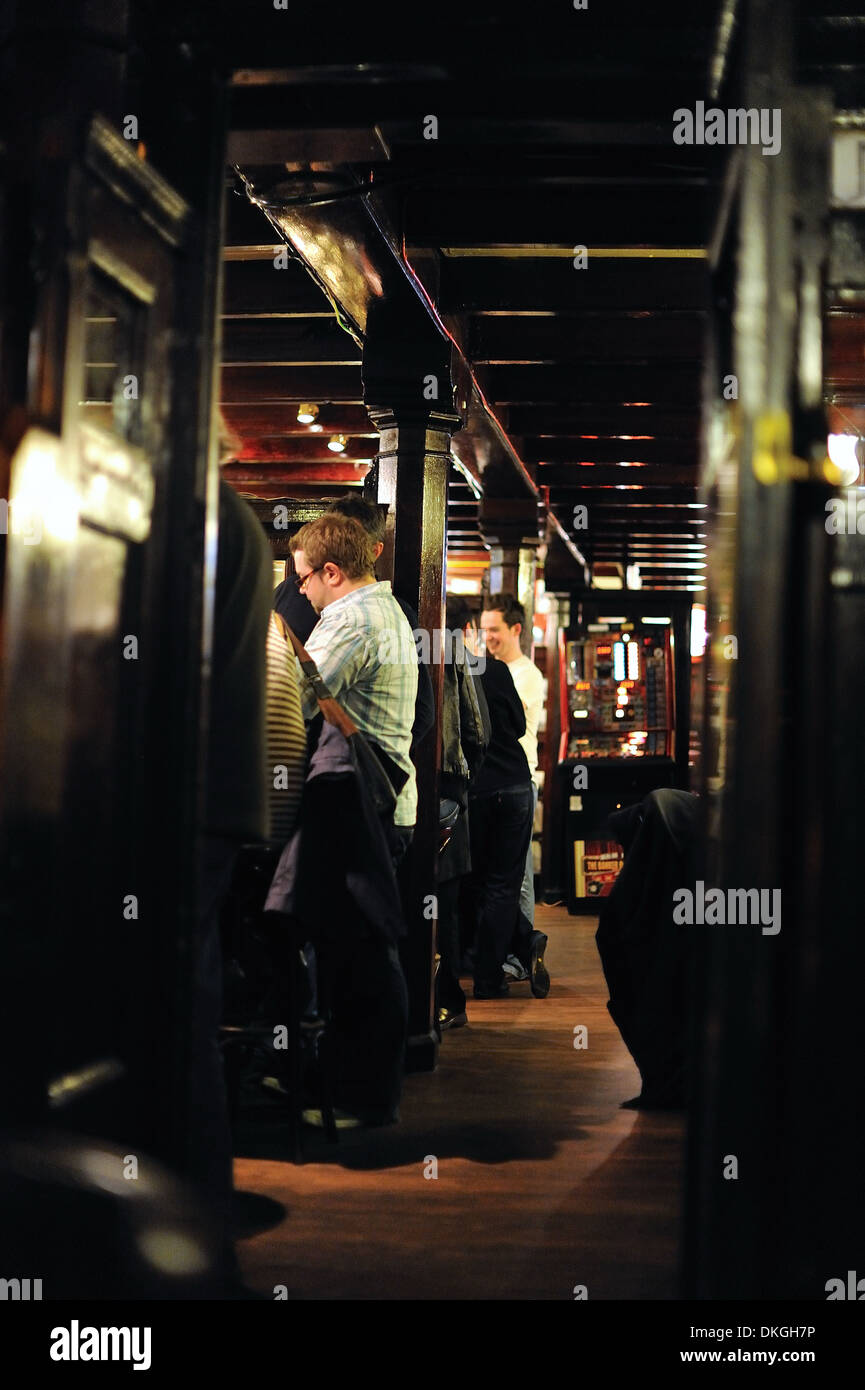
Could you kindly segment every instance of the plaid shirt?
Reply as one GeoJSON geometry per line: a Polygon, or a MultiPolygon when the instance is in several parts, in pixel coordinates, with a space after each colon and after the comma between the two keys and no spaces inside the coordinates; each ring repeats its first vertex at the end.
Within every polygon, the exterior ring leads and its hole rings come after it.
{"type": "MultiPolygon", "coordinates": [[[[378,744],[409,777],[398,798],[394,818],[395,825],[413,826],[416,820],[417,794],[415,769],[409,755],[415,711],[418,676],[417,652],[412,631],[392,593],[389,580],[361,586],[326,606],[305,645],[330,691],[354,720],[360,730],[378,744]]],[[[299,668],[303,714],[307,720],[317,712],[317,702],[309,684],[299,668]]]]}

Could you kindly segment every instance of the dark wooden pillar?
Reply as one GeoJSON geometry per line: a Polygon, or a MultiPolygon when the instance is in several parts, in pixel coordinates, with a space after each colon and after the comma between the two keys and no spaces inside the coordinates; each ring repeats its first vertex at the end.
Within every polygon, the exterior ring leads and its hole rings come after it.
{"type": "Polygon", "coordinates": [[[516,596],[518,588],[519,570],[519,544],[510,545],[492,545],[490,551],[490,566],[488,574],[489,594],[509,593],[516,596]]]}
{"type": "Polygon", "coordinates": [[[31,1034],[28,1006],[35,978],[51,1029],[37,1030],[23,1058],[0,1060],[0,1096],[7,1115],[109,1137],[173,1163],[182,1163],[190,1117],[187,1070],[196,925],[196,837],[200,830],[204,697],[205,582],[212,592],[215,552],[204,540],[208,486],[215,502],[215,457],[208,466],[211,407],[216,377],[227,90],[216,49],[218,9],[204,0],[185,0],[164,11],[138,0],[102,7],[74,0],[67,5],[19,14],[0,48],[0,138],[6,163],[2,346],[3,388],[2,449],[11,455],[28,425],[47,432],[67,529],[32,546],[10,535],[5,573],[7,614],[0,661],[4,669],[0,857],[6,871],[0,917],[4,965],[0,1009],[7,1038],[31,1034]],[[102,320],[105,369],[92,378],[91,328],[102,320]],[[134,382],[136,409],[121,407],[121,390],[134,382]],[[62,910],[45,913],[34,885],[62,910]],[[102,402],[95,422],[84,402],[102,402]]]}
{"type": "Polygon", "coordinates": [[[535,497],[524,496],[517,498],[485,497],[480,508],[479,522],[481,531],[490,547],[489,594],[508,593],[517,598],[525,609],[525,621],[521,635],[521,650],[531,657],[532,647],[535,583],[538,567],[538,506],[535,497]]]}
{"type": "Polygon", "coordinates": [[[401,953],[409,991],[409,1038],[407,1070],[432,1070],[438,1049],[433,1028],[433,993],[436,908],[436,866],[438,827],[438,771],[440,763],[443,672],[440,635],[443,625],[446,530],[446,488],[451,436],[462,422],[454,411],[447,345],[436,333],[420,306],[408,303],[397,306],[380,304],[368,319],[363,368],[366,407],[381,435],[378,470],[378,500],[389,505],[386,547],[379,565],[379,577],[392,579],[394,593],[417,609],[419,629],[432,657],[429,665],[436,705],[436,723],[414,752],[419,798],[415,834],[402,879],[408,934],[401,953]]]}

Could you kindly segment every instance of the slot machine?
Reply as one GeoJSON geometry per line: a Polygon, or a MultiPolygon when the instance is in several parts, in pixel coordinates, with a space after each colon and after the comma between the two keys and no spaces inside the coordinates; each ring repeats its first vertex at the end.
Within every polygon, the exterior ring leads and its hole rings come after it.
{"type": "Polygon", "coordinates": [[[612,812],[640,802],[651,790],[663,786],[688,787],[688,711],[690,696],[690,597],[656,594],[639,598],[634,594],[584,598],[573,605],[578,621],[559,632],[558,676],[561,730],[557,772],[563,782],[564,838],[568,908],[573,913],[590,910],[600,897],[608,896],[623,861],[623,852],[607,823],[612,812]]]}

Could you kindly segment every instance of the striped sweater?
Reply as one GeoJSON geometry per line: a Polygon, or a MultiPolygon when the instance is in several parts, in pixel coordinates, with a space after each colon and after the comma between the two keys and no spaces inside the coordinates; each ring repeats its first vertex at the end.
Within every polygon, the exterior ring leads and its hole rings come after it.
{"type": "Polygon", "coordinates": [[[271,840],[284,844],[294,830],[298,817],[306,770],[307,752],[305,724],[301,710],[299,688],[293,653],[282,633],[276,614],[271,612],[267,638],[267,687],[266,733],[267,781],[271,840]]]}

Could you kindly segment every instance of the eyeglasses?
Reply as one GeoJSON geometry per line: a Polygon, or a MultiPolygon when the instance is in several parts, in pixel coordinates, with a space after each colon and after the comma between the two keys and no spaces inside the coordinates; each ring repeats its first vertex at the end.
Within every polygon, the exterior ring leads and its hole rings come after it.
{"type": "Polygon", "coordinates": [[[321,566],[311,570],[302,576],[295,573],[293,579],[298,592],[303,593],[308,582],[311,577],[322,570],[325,566],[321,566]]]}

